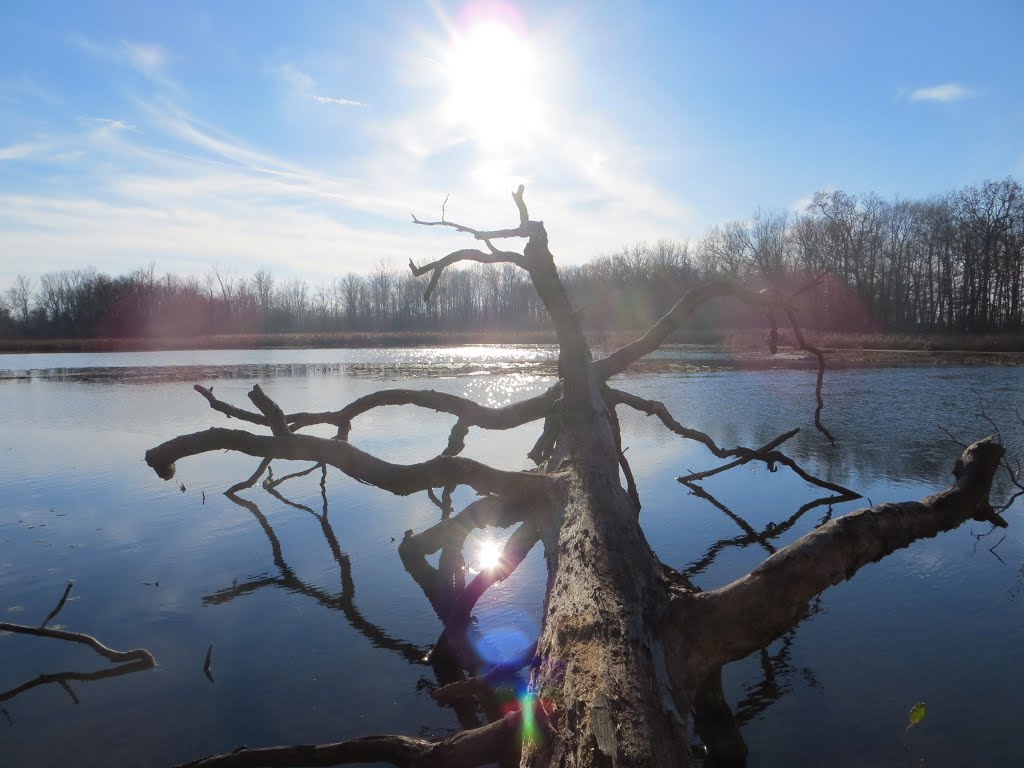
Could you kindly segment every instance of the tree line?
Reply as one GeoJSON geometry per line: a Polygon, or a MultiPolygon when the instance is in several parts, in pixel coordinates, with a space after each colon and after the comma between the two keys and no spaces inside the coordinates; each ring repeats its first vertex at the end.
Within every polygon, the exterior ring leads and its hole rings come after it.
{"type": "MultiPolygon", "coordinates": [[[[806,327],[826,331],[909,331],[966,332],[1021,329],[1024,268],[1024,189],[1011,177],[965,187],[942,196],[918,201],[825,190],[816,194],[803,212],[757,210],[750,219],[713,226],[700,240],[633,244],[580,265],[561,266],[562,280],[590,331],[629,330],[648,326],[688,290],[709,280],[728,279],[787,292],[820,275],[822,286],[801,296],[801,321],[806,327]]],[[[0,297],[0,334],[6,337],[185,337],[210,334],[357,331],[542,330],[547,316],[527,277],[512,265],[478,265],[445,271],[429,304],[422,300],[427,281],[383,261],[367,274],[351,273],[314,284],[298,277],[280,280],[265,268],[247,276],[217,268],[204,275],[157,274],[153,265],[114,277],[91,268],[47,273],[38,278],[21,275],[0,297]]],[[[724,317],[707,310],[699,326],[754,327],[765,323],[754,311],[732,311],[724,317]]]]}

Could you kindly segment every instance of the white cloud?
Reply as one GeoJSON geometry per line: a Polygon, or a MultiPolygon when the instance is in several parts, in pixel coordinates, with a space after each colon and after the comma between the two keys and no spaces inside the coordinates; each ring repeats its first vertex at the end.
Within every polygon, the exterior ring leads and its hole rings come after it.
{"type": "MultiPolygon", "coordinates": [[[[126,271],[154,259],[163,271],[198,272],[217,262],[249,274],[258,265],[270,265],[277,271],[314,278],[366,271],[380,258],[398,264],[423,257],[423,232],[408,224],[410,191],[376,187],[371,179],[346,179],[311,170],[248,147],[231,137],[208,128],[172,105],[147,105],[146,131],[137,131],[123,121],[104,118],[80,119],[81,132],[55,140],[55,150],[67,157],[75,156],[91,179],[89,193],[43,194],[18,190],[0,192],[0,252],[16,254],[31,262],[34,273],[96,265],[109,272],[126,271]],[[164,136],[173,137],[177,143],[169,146],[164,136]]],[[[14,263],[0,265],[0,286],[14,278],[14,263]]],[[[0,149],[14,157],[24,155],[31,148],[22,145],[0,149]]],[[[445,238],[431,239],[426,247],[448,247],[445,238]]]]}
{"type": "Polygon", "coordinates": [[[808,207],[813,200],[813,195],[806,195],[799,198],[792,203],[789,209],[792,212],[801,214],[806,212],[808,207]]]}
{"type": "Polygon", "coordinates": [[[313,94],[317,84],[313,77],[293,63],[286,62],[275,69],[275,74],[289,86],[301,99],[310,100],[323,104],[330,104],[342,106],[361,107],[366,105],[362,102],[355,100],[313,94]]]}
{"type": "Polygon", "coordinates": [[[925,101],[948,102],[969,98],[975,94],[972,90],[964,86],[954,83],[949,83],[917,89],[912,91],[909,96],[911,101],[925,101]]]}
{"type": "Polygon", "coordinates": [[[316,95],[312,98],[319,103],[328,104],[332,104],[344,106],[349,106],[360,107],[365,106],[364,103],[358,101],[341,98],[335,98],[316,95]]]}
{"type": "Polygon", "coordinates": [[[91,138],[98,139],[104,139],[111,138],[123,132],[136,130],[134,125],[131,125],[120,120],[107,118],[85,118],[81,121],[90,129],[89,134],[91,138]]]}

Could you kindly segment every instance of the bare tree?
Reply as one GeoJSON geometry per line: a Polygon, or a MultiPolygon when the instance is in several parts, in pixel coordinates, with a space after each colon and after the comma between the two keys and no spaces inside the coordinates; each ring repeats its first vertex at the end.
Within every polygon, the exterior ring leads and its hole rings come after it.
{"type": "MultiPolygon", "coordinates": [[[[455,229],[478,240],[486,249],[464,248],[411,271],[429,277],[424,294],[429,301],[446,268],[461,262],[514,265],[527,273],[554,326],[559,346],[559,380],[545,393],[498,409],[447,393],[399,389],[378,391],[330,413],[286,413],[256,385],[249,395],[254,411],[220,401],[207,388],[195,387],[217,412],[271,430],[268,436],[224,427],[178,436],[146,452],[146,462],[165,480],[174,476],[176,460],[213,451],[232,450],[260,458],[258,470],[231,492],[255,485],[273,459],[308,461],[337,468],[356,480],[399,495],[426,492],[442,511],[439,525],[405,537],[402,556],[419,583],[443,580],[454,588],[446,600],[431,600],[445,626],[433,653],[466,659],[465,632],[476,601],[494,583],[508,577],[537,543],[543,545],[548,575],[542,629],[532,656],[529,688],[516,711],[493,716],[439,743],[388,735],[322,745],[242,749],[198,761],[201,766],[260,766],[388,762],[398,765],[470,766],[498,761],[526,766],[692,766],[690,743],[694,721],[712,753],[723,762],[742,760],[745,749],[721,692],[721,666],[760,650],[793,629],[810,610],[819,594],[897,549],[977,518],[1005,526],[987,499],[1004,449],[990,438],[967,447],[954,468],[954,485],[920,501],[876,506],[832,520],[770,556],[749,574],[714,591],[702,592],[683,574],[659,561],[645,537],[639,521],[640,495],[622,448],[616,407],[634,408],[658,418],[672,433],[701,443],[732,467],[755,460],[804,472],[778,448],[796,432],[791,430],[760,448],[720,448],[708,435],[678,423],[663,405],[613,388],[608,381],[654,351],[704,303],[725,297],[790,320],[798,340],[793,299],[717,281],[690,292],[640,338],[595,361],[559,277],[543,223],[529,218],[522,187],[513,195],[520,221],[513,228],[483,231],[442,219],[417,224],[455,229]],[[431,409],[456,417],[446,446],[436,458],[414,465],[393,464],[349,443],[354,418],[377,407],[397,405],[431,409]],[[459,561],[458,545],[440,534],[485,511],[505,527],[515,526],[497,566],[466,582],[438,571],[459,561]],[[544,425],[530,455],[537,468],[521,472],[500,470],[459,455],[471,428],[503,430],[534,422],[544,425]],[[450,493],[463,484],[482,496],[454,517],[450,493]],[[338,428],[333,440],[300,433],[306,427],[325,424],[338,428]],[[494,240],[525,239],[523,253],[498,249],[494,240]],[[441,549],[439,569],[408,563],[441,549]]],[[[434,697],[470,703],[498,674],[465,661],[473,677],[441,686],[434,697]]]]}
{"type": "Polygon", "coordinates": [[[16,313],[18,320],[23,324],[28,322],[30,311],[30,305],[34,288],[33,281],[30,277],[20,274],[15,279],[14,283],[7,291],[7,295],[11,308],[12,312],[16,313]]]}

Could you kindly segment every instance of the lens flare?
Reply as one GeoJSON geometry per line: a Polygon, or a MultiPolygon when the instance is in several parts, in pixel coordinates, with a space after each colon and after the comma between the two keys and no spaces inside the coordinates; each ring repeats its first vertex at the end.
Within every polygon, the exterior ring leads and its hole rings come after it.
{"type": "Polygon", "coordinates": [[[541,732],[536,720],[535,709],[537,705],[537,700],[533,693],[528,691],[520,697],[521,723],[521,736],[523,745],[535,745],[539,743],[541,738],[541,732]]]}

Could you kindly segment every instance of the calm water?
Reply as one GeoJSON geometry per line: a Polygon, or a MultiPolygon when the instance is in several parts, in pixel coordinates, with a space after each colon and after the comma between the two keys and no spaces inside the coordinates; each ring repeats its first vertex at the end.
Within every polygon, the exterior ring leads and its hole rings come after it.
{"type": "MultiPolygon", "coordinates": [[[[239,746],[325,741],[389,732],[436,737],[460,727],[455,715],[429,698],[435,672],[423,660],[441,625],[396,553],[403,532],[435,524],[439,513],[424,495],[402,499],[328,473],[326,528],[318,473],[283,483],[280,499],[257,487],[242,494],[252,505],[235,504],[220,492],[253,472],[256,460],[217,453],[180,462],[174,482],[161,482],[142,461],[144,450],[172,436],[226,423],[189,386],[196,381],[213,385],[219,396],[242,406],[257,381],[287,410],[331,410],[380,387],[433,387],[499,405],[537,393],[552,382],[554,350],[544,347],[450,349],[252,351],[0,356],[0,620],[38,625],[71,579],[75,590],[55,624],[91,634],[119,650],[146,646],[158,658],[158,668],[114,678],[71,683],[71,692],[47,683],[0,703],[0,766],[163,766],[239,746]],[[212,684],[202,672],[212,642],[212,684]]],[[[726,671],[727,694],[744,723],[753,766],[905,766],[904,730],[910,705],[925,700],[927,719],[911,736],[911,756],[935,767],[1018,765],[1024,741],[1018,722],[1024,703],[1024,526],[1013,511],[1004,541],[978,523],[899,552],[825,594],[815,613],[792,634],[726,671]]],[[[1019,421],[1022,370],[1010,367],[874,368],[830,372],[826,381],[826,421],[839,441],[831,448],[813,431],[813,373],[805,370],[748,370],[725,355],[674,351],[616,386],[666,403],[678,420],[711,433],[720,444],[759,445],[793,425],[805,428],[785,449],[810,471],[853,488],[875,502],[913,499],[945,486],[958,451],[940,427],[967,441],[993,432],[978,414],[978,394],[1017,456],[1024,455],[1019,421]]],[[[674,477],[716,465],[714,458],[639,415],[620,411],[628,453],[642,493],[644,529],[661,557],[706,588],[723,584],[755,566],[768,552],[714,505],[687,493],[674,477]]],[[[704,488],[756,530],[787,521],[801,505],[825,495],[787,472],[742,468],[706,481],[704,488]]],[[[444,448],[452,418],[409,408],[386,408],[356,419],[350,440],[361,448],[402,463],[427,459],[444,448]]],[[[537,631],[544,576],[538,549],[508,581],[487,593],[478,608],[477,634],[500,654],[537,631]]],[[[48,639],[0,635],[0,694],[41,674],[106,670],[108,663],[86,650],[48,639]]],[[[536,426],[503,433],[471,432],[465,454],[507,468],[526,468],[536,426]]],[[[779,547],[812,529],[830,510],[824,505],[808,512],[768,545],[779,547]]],[[[502,540],[509,532],[491,529],[472,535],[466,553],[471,567],[486,540],[502,540]]],[[[864,505],[862,501],[833,506],[836,516],[864,505]]],[[[277,462],[276,475],[303,468],[277,462]]]]}

